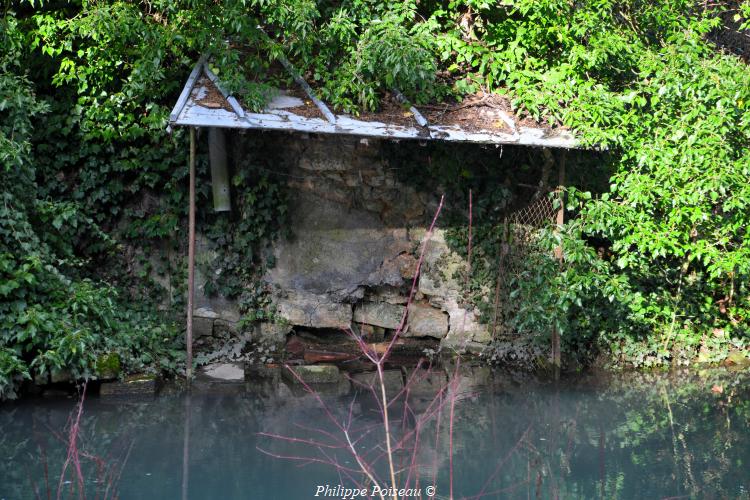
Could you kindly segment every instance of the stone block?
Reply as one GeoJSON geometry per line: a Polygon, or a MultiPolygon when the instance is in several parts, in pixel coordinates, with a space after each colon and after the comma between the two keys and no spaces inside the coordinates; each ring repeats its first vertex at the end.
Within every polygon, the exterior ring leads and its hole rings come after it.
{"type": "Polygon", "coordinates": [[[281,371],[287,369],[276,363],[269,364],[263,363],[245,363],[245,380],[255,380],[259,379],[276,380],[280,377],[281,371]]]}
{"type": "Polygon", "coordinates": [[[355,306],[353,316],[354,323],[362,323],[381,327],[389,329],[396,329],[400,324],[404,314],[405,310],[404,306],[382,302],[365,302],[365,303],[355,306]]]}
{"type": "MultiPolygon", "coordinates": [[[[399,370],[384,370],[383,379],[387,394],[392,395],[396,394],[403,389],[403,373],[399,370]]],[[[353,374],[351,377],[356,387],[364,388],[375,387],[379,387],[380,383],[378,375],[376,371],[372,371],[370,372],[362,372],[353,374]]]]}
{"type": "Polygon", "coordinates": [[[409,254],[405,253],[400,255],[396,258],[397,265],[402,278],[407,279],[413,279],[415,274],[418,262],[416,256],[409,254]]]}
{"type": "Polygon", "coordinates": [[[350,304],[334,302],[326,296],[307,293],[296,292],[277,300],[277,314],[290,324],[318,328],[333,328],[340,329],[351,327],[352,309],[350,304]]]}
{"type": "Polygon", "coordinates": [[[438,309],[422,304],[416,304],[414,303],[409,306],[408,321],[408,328],[402,335],[405,337],[422,337],[427,336],[440,339],[446,336],[449,326],[448,319],[448,315],[438,309]]]}
{"type": "Polygon", "coordinates": [[[444,301],[443,308],[448,313],[450,326],[448,334],[445,339],[452,347],[459,346],[463,343],[467,343],[471,341],[478,343],[487,344],[492,340],[490,331],[488,326],[480,323],[474,311],[467,310],[459,305],[455,299],[449,298],[444,301]]]}
{"type": "Polygon", "coordinates": [[[199,318],[215,319],[219,318],[219,314],[212,309],[208,307],[195,308],[193,314],[194,318],[199,318]]]}

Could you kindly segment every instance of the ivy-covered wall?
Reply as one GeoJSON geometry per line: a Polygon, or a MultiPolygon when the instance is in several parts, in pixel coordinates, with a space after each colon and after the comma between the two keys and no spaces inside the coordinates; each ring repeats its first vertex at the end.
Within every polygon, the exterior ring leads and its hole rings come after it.
{"type": "MultiPolygon", "coordinates": [[[[747,237],[750,159],[750,74],[737,46],[724,51],[710,41],[722,38],[727,20],[740,37],[749,30],[750,2],[646,2],[635,0],[569,2],[562,0],[361,2],[261,1],[39,2],[5,2],[0,27],[0,174],[3,201],[0,220],[0,398],[12,394],[21,382],[65,368],[78,376],[93,375],[97,356],[117,351],[126,370],[179,371],[183,303],[186,180],[185,133],[163,134],[168,114],[193,63],[208,52],[223,81],[252,108],[261,108],[272,94],[255,76],[272,76],[273,54],[284,53],[335,109],[355,112],[377,109],[384,94],[395,85],[414,103],[443,100],[452,102],[485,93],[502,93],[518,113],[577,130],[588,144],[608,145],[611,155],[589,166],[582,180],[600,175],[608,180],[600,190],[572,179],[568,197],[572,223],[534,242],[542,251],[517,272],[517,331],[547,331],[553,322],[569,349],[590,354],[602,350],[613,363],[646,366],[722,361],[730,354],[748,357],[750,244],[747,237]],[[564,266],[543,256],[563,242],[564,266]],[[171,284],[165,295],[147,277],[171,284]]],[[[506,185],[464,177],[461,147],[428,156],[416,147],[402,171],[413,183],[428,182],[446,172],[452,180],[478,187],[506,185]]],[[[227,257],[229,271],[213,285],[232,288],[249,310],[264,311],[260,291],[239,289],[243,269],[239,258],[227,257]]],[[[247,185],[247,211],[260,217],[281,205],[259,177],[247,185]]],[[[224,221],[202,211],[209,240],[221,240],[224,221]]],[[[500,187],[477,198],[476,213],[494,206],[504,191],[500,187]]],[[[458,231],[445,240],[466,249],[467,238],[458,231]]],[[[248,217],[246,234],[269,229],[248,217]]],[[[502,246],[489,230],[484,240],[491,247],[502,246]]],[[[205,182],[198,194],[199,204],[209,199],[205,182]]],[[[241,256],[250,246],[240,244],[230,255],[241,256]]],[[[471,275],[483,276],[478,258],[471,275]]],[[[198,175],[207,175],[202,155],[198,175]]],[[[478,225],[475,249],[480,252],[478,225]]]]}

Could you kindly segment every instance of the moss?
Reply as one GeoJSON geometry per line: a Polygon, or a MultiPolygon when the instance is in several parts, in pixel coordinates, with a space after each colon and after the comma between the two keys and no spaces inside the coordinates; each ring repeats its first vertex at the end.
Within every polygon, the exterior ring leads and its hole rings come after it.
{"type": "Polygon", "coordinates": [[[119,355],[115,353],[109,353],[99,356],[96,362],[96,373],[99,378],[108,379],[117,378],[121,372],[121,361],[119,355]]]}

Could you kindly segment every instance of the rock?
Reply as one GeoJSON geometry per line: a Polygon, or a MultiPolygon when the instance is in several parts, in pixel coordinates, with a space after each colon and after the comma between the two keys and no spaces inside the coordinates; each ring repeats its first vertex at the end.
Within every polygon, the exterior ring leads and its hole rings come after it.
{"type": "MultiPolygon", "coordinates": [[[[401,253],[410,249],[410,243],[399,231],[386,227],[377,215],[363,210],[351,208],[343,204],[326,200],[311,190],[301,190],[290,205],[291,237],[275,244],[276,265],[263,278],[282,292],[321,295],[326,295],[338,302],[351,301],[352,297],[361,296],[362,288],[380,285],[384,281],[402,280],[397,269],[395,274],[382,269],[383,262],[395,258],[401,253]]],[[[351,198],[353,193],[349,192],[347,196],[351,198]]]]}
{"type": "Polygon", "coordinates": [[[418,262],[417,258],[410,254],[405,253],[400,255],[396,258],[396,262],[398,266],[399,271],[403,279],[413,279],[415,274],[418,262]]]}
{"type": "Polygon", "coordinates": [[[284,369],[282,366],[276,363],[245,363],[245,379],[264,379],[277,380],[284,369]]]}
{"type": "Polygon", "coordinates": [[[396,329],[400,324],[405,311],[405,307],[398,305],[381,302],[379,303],[367,302],[354,307],[353,319],[355,323],[362,323],[381,327],[389,329],[396,329]]]}
{"type": "Polygon", "coordinates": [[[383,285],[387,285],[395,287],[399,287],[403,285],[404,280],[401,274],[400,264],[396,258],[392,259],[386,259],[380,267],[367,278],[367,283],[375,283],[383,285]]]}
{"type": "Polygon", "coordinates": [[[456,347],[463,343],[467,343],[471,341],[483,344],[489,344],[492,339],[489,326],[479,322],[474,312],[467,310],[459,305],[455,299],[449,298],[444,301],[443,307],[447,312],[449,316],[449,331],[444,340],[448,346],[456,347]]]}
{"type": "Polygon", "coordinates": [[[408,296],[398,288],[387,286],[380,286],[378,287],[374,287],[369,290],[370,294],[369,299],[374,302],[386,302],[392,304],[396,304],[405,305],[408,301],[408,296]]]}
{"type": "Polygon", "coordinates": [[[214,251],[205,235],[198,233],[196,237],[196,258],[195,277],[194,318],[199,317],[211,319],[223,319],[227,321],[237,323],[241,318],[237,303],[220,296],[208,296],[205,291],[206,278],[203,271],[215,272],[220,270],[221,262],[219,255],[214,251]]]}
{"type": "Polygon", "coordinates": [[[60,398],[69,397],[70,395],[69,391],[61,389],[51,388],[45,388],[43,391],[42,396],[46,398],[56,399],[60,398]]]}
{"type": "Polygon", "coordinates": [[[332,300],[327,296],[301,292],[296,292],[284,298],[278,299],[276,304],[278,315],[290,324],[318,328],[333,328],[342,329],[351,327],[352,309],[350,304],[339,303],[332,300]]]}
{"type": "Polygon", "coordinates": [[[304,366],[289,367],[282,371],[282,376],[288,380],[295,384],[301,384],[300,379],[307,384],[321,384],[338,383],[341,379],[340,373],[337,367],[333,365],[302,365],[304,366]],[[291,369],[297,376],[296,378],[290,371],[291,369]]]}
{"type": "Polygon", "coordinates": [[[342,157],[338,155],[322,154],[322,150],[311,150],[311,154],[306,154],[301,156],[298,165],[301,169],[315,172],[332,171],[345,172],[351,168],[348,162],[346,162],[346,157],[342,157]]]}
{"type": "Polygon", "coordinates": [[[216,364],[207,365],[201,368],[201,373],[210,378],[225,381],[243,381],[245,371],[243,363],[218,363],[216,364]]]}
{"type": "Polygon", "coordinates": [[[420,276],[418,289],[420,293],[433,299],[437,298],[439,303],[446,299],[451,299],[456,300],[461,294],[462,286],[455,277],[460,270],[464,268],[465,262],[457,259],[455,255],[451,258],[446,258],[446,260],[438,264],[427,265],[422,268],[422,272],[420,276]]]}
{"type": "Polygon", "coordinates": [[[266,341],[274,343],[281,343],[285,342],[287,334],[289,334],[292,330],[292,326],[288,324],[269,322],[261,322],[259,325],[259,333],[261,341],[266,341]]]}
{"type": "Polygon", "coordinates": [[[207,307],[201,307],[194,310],[193,314],[194,318],[204,318],[215,319],[219,318],[219,314],[207,307]]]}
{"type": "MultiPolygon", "coordinates": [[[[436,297],[440,299],[457,298],[460,294],[462,286],[454,276],[466,267],[466,261],[457,254],[450,250],[445,239],[445,232],[437,228],[429,240],[425,240],[425,234],[421,235],[420,248],[426,244],[418,291],[424,295],[436,297]]],[[[414,233],[412,238],[420,234],[414,233]]]]}
{"type": "Polygon", "coordinates": [[[428,336],[436,338],[444,338],[448,332],[448,316],[441,311],[427,305],[414,303],[409,306],[408,320],[407,322],[408,328],[401,334],[405,337],[417,337],[428,336]]]}
{"type": "Polygon", "coordinates": [[[493,339],[489,327],[485,325],[480,325],[482,328],[474,331],[472,338],[472,342],[483,345],[487,345],[491,343],[493,339]]]}
{"type": "Polygon", "coordinates": [[[457,352],[462,354],[467,353],[477,355],[481,355],[489,348],[488,344],[467,340],[466,339],[455,341],[457,340],[446,337],[441,342],[441,348],[457,352]]]}

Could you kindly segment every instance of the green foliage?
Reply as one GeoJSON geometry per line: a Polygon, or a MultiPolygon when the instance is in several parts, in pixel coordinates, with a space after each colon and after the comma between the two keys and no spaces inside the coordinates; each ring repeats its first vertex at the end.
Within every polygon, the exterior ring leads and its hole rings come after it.
{"type": "Polygon", "coordinates": [[[580,130],[587,142],[612,149],[608,169],[614,172],[608,194],[573,198],[579,236],[563,245],[578,252],[583,241],[594,237],[604,245],[603,259],[590,260],[582,267],[564,267],[560,279],[547,272],[544,259],[530,276],[543,280],[532,287],[539,291],[553,284],[554,297],[530,293],[521,301],[535,327],[544,331],[549,318],[577,325],[577,331],[558,323],[560,330],[583,338],[595,332],[620,361],[641,365],[690,362],[700,350],[747,346],[748,340],[748,241],[747,176],[750,171],[750,74],[738,58],[719,53],[704,37],[718,26],[717,10],[697,10],[693,2],[654,3],[597,1],[578,3],[524,0],[504,3],[504,7],[478,7],[462,2],[473,27],[470,37],[460,24],[442,33],[442,59],[454,62],[451,70],[490,87],[501,86],[512,93],[514,104],[529,113],[580,130]],[[584,309],[578,305],[573,318],[586,318],[580,323],[552,313],[565,311],[576,288],[587,297],[580,302],[590,308],[605,307],[613,319],[599,332],[584,309]],[[614,305],[601,304],[598,288],[613,276],[627,293],[605,295],[614,305]]]}
{"type": "Polygon", "coordinates": [[[750,29],[750,1],[745,1],[740,4],[738,13],[735,13],[734,20],[740,22],[739,29],[744,30],[750,29]]]}
{"type": "Polygon", "coordinates": [[[0,157],[3,163],[0,169],[0,184],[4,187],[0,197],[0,399],[14,397],[19,383],[32,376],[41,377],[53,370],[67,370],[77,377],[92,377],[96,357],[103,352],[117,352],[128,371],[174,371],[179,354],[175,352],[175,327],[163,322],[146,306],[140,308],[126,305],[115,288],[108,284],[81,276],[87,261],[77,244],[83,244],[110,252],[115,250],[115,242],[73,201],[42,198],[36,181],[38,173],[33,141],[33,120],[41,119],[40,114],[51,109],[34,95],[30,81],[20,70],[23,55],[19,25],[12,15],[6,15],[3,21],[3,35],[9,52],[5,52],[0,63],[0,87],[3,93],[0,102],[0,157]]]}

